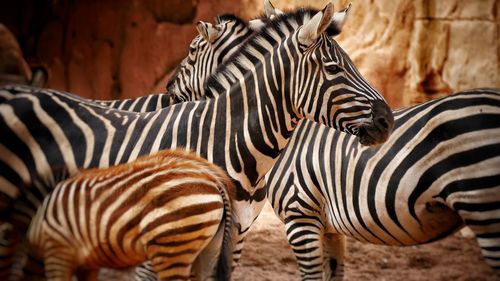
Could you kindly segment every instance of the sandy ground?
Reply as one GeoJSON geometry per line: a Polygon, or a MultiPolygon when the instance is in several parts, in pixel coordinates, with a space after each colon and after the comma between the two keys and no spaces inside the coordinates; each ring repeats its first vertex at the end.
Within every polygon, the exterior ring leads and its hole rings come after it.
{"type": "MultiPolygon", "coordinates": [[[[415,281],[426,280],[449,281],[499,281],[500,277],[496,276],[494,271],[483,261],[474,237],[464,237],[459,232],[449,237],[440,241],[425,245],[408,247],[394,247],[363,244],[349,238],[348,243],[345,281],[362,280],[396,280],[415,281]]],[[[270,206],[267,204],[247,238],[240,264],[233,275],[234,280],[243,281],[271,281],[301,280],[292,251],[288,245],[281,221],[275,216],[270,206]]]]}

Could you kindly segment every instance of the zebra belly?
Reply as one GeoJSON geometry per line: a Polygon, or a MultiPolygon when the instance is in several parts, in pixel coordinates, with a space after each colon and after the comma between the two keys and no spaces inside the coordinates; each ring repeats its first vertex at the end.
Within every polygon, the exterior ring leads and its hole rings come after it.
{"type": "Polygon", "coordinates": [[[450,208],[442,202],[433,198],[419,202],[415,205],[415,218],[407,210],[407,200],[396,200],[396,208],[400,210],[396,221],[382,211],[376,212],[376,216],[361,212],[361,217],[353,216],[356,212],[351,210],[341,218],[345,218],[349,215],[350,219],[338,219],[339,216],[329,211],[327,215],[328,221],[327,226],[328,232],[339,233],[362,242],[384,245],[401,246],[406,246],[417,245],[427,243],[441,239],[458,230],[462,227],[463,223],[458,213],[450,208]]]}

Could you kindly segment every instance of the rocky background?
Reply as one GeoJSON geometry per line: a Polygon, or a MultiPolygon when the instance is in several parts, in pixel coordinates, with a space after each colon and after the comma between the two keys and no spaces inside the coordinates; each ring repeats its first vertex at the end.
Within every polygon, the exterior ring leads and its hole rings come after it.
{"type": "MultiPolygon", "coordinates": [[[[5,24],[15,35],[30,66],[45,66],[49,74],[47,86],[91,98],[106,99],[133,97],[163,90],[169,75],[186,53],[189,42],[197,34],[194,25],[198,20],[213,21],[215,14],[234,13],[246,19],[260,15],[262,11],[262,0],[141,0],[85,0],[24,0],[20,1],[3,1],[0,5],[0,22],[5,24]]],[[[400,107],[450,93],[454,91],[475,87],[500,87],[500,34],[499,23],[500,5],[498,0],[353,0],[352,12],[343,32],[338,38],[339,43],[346,49],[367,79],[383,93],[393,107],[400,107]]],[[[275,6],[284,10],[299,6],[311,6],[322,8],[327,0],[273,0],[275,6]]],[[[335,0],[335,8],[340,9],[347,5],[347,0],[335,0]]]]}

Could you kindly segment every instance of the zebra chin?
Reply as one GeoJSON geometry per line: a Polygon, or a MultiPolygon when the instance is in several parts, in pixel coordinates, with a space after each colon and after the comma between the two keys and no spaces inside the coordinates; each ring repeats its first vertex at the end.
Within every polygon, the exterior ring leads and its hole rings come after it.
{"type": "Polygon", "coordinates": [[[372,101],[372,123],[363,125],[360,126],[357,135],[358,139],[361,144],[367,146],[372,146],[380,144],[385,142],[388,138],[392,132],[394,125],[394,117],[392,112],[389,106],[383,101],[372,101]]]}

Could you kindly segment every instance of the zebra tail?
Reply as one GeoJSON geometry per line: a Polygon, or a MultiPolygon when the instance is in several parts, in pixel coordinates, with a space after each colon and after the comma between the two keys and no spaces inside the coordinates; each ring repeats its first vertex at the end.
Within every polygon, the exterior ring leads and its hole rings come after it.
{"type": "Polygon", "coordinates": [[[233,222],[231,203],[228,195],[228,191],[223,187],[225,186],[220,186],[221,195],[222,195],[224,203],[224,212],[221,224],[224,228],[222,244],[216,269],[215,276],[215,280],[231,280],[232,268],[233,240],[232,242],[232,230],[231,230],[233,222]]]}

